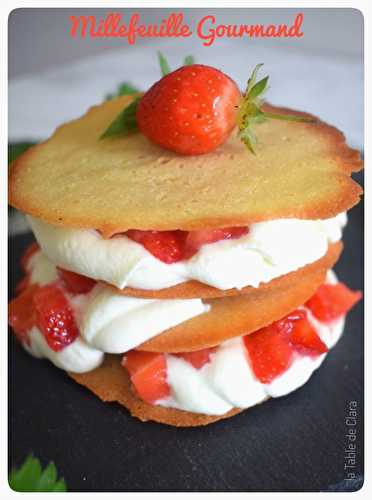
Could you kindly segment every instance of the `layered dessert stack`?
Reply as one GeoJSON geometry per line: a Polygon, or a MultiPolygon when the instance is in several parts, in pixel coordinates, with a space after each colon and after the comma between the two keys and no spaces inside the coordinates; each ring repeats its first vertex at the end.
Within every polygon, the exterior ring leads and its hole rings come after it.
{"type": "MultiPolygon", "coordinates": [[[[258,122],[259,141],[253,154],[231,127],[210,129],[203,123],[209,142],[208,151],[200,151],[203,136],[192,120],[226,119],[226,108],[214,103],[215,118],[204,117],[209,104],[199,98],[204,88],[213,99],[212,86],[222,81],[205,74],[204,66],[196,65],[170,74],[176,100],[165,112],[160,89],[152,109],[145,97],[121,96],[93,108],[82,117],[60,127],[49,140],[29,150],[16,161],[10,172],[10,203],[26,214],[37,241],[26,250],[21,263],[25,275],[9,308],[9,322],[23,347],[35,357],[46,358],[104,401],[118,401],[136,417],[179,426],[203,425],[227,417],[271,398],[287,394],[304,384],[342,334],[346,313],[361,297],[339,282],[331,269],[340,256],[342,231],[346,223],[346,211],[358,202],[361,190],[349,175],[362,167],[358,153],[347,147],[341,132],[308,115],[266,105],[262,108],[266,114],[299,118],[258,122]],[[139,130],[100,139],[112,125],[135,102],[139,130]],[[187,84],[189,78],[202,79],[200,86],[187,84]],[[179,121],[166,126],[164,117],[179,121]],[[160,101],[165,116],[156,111],[160,101]],[[186,136],[194,149],[187,150],[186,136]],[[192,102],[190,93],[197,94],[192,102]]],[[[228,101],[235,99],[230,82],[228,101]]]]}

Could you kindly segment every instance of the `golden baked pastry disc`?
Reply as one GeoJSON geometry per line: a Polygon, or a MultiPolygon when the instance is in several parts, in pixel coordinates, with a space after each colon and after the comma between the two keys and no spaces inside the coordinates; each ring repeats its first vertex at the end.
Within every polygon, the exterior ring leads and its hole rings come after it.
{"type": "MultiPolygon", "coordinates": [[[[100,140],[100,136],[115,117],[130,101],[132,97],[124,96],[92,108],[82,117],[60,127],[49,140],[32,148],[16,160],[11,169],[9,188],[9,203],[19,209],[52,224],[78,228],[95,228],[107,236],[130,229],[153,230],[189,230],[246,225],[254,222],[290,217],[308,219],[330,218],[358,203],[361,189],[350,177],[351,172],[361,169],[361,163],[358,152],[347,147],[340,131],[316,119],[315,124],[273,120],[257,125],[256,129],[259,139],[256,156],[249,152],[234,132],[225,144],[212,153],[196,156],[183,156],[165,150],[151,143],[140,133],[100,140]]],[[[265,106],[272,111],[285,113],[289,110],[265,106]]]]}
{"type": "MultiPolygon", "coordinates": [[[[174,352],[189,351],[217,344],[236,335],[238,330],[242,331],[248,324],[259,326],[251,327],[253,331],[283,316],[306,301],[324,280],[326,271],[338,257],[343,244],[339,243],[331,246],[326,257],[316,263],[301,269],[301,275],[293,282],[284,284],[273,291],[263,291],[258,289],[255,299],[249,300],[245,296],[211,300],[212,312],[190,320],[152,339],[141,346],[145,350],[157,352],[174,352]]],[[[143,421],[150,420],[165,424],[182,427],[199,426],[206,425],[235,415],[243,410],[235,408],[221,416],[213,416],[189,412],[147,404],[135,395],[132,389],[128,373],[121,365],[121,355],[106,355],[103,364],[91,372],[80,374],[70,372],[69,375],[77,382],[90,390],[104,402],[117,402],[129,410],[132,415],[143,421]]]]}
{"type": "Polygon", "coordinates": [[[252,289],[251,293],[244,295],[206,300],[211,306],[210,311],[180,324],[143,343],[138,349],[155,352],[189,352],[217,345],[231,338],[251,333],[280,319],[305,303],[315,292],[324,281],[327,270],[337,261],[342,248],[342,242],[330,246],[327,255],[317,262],[303,268],[296,273],[297,279],[279,281],[276,286],[264,288],[252,289]]]}
{"type": "Polygon", "coordinates": [[[223,415],[217,416],[213,416],[195,413],[148,404],[136,396],[132,390],[130,380],[127,371],[120,365],[121,357],[113,355],[106,355],[103,363],[101,366],[90,372],[80,374],[76,373],[68,373],[75,381],[89,389],[104,402],[117,402],[129,410],[132,415],[143,421],[151,420],[161,423],[179,427],[186,427],[206,425],[234,415],[242,411],[240,408],[233,409],[223,415]]]}

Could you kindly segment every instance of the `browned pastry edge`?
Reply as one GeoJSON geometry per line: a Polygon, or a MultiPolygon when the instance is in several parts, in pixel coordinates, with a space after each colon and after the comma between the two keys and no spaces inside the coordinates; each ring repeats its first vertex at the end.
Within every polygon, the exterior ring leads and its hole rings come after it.
{"type": "Polygon", "coordinates": [[[221,290],[195,280],[191,280],[174,286],[158,290],[147,290],[128,287],[120,289],[106,283],[105,284],[116,290],[120,294],[133,297],[155,299],[186,299],[199,298],[206,299],[221,298],[231,296],[246,295],[253,300],[257,294],[264,291],[268,291],[295,283],[305,275],[310,274],[316,270],[324,266],[328,268],[334,264],[335,247],[339,244],[331,244],[326,255],[320,259],[297,270],[278,277],[266,283],[262,283],[257,287],[249,286],[245,287],[240,290],[236,289],[221,290]]]}
{"type": "Polygon", "coordinates": [[[242,409],[235,408],[224,414],[215,416],[195,413],[148,404],[136,396],[131,387],[130,379],[126,370],[120,365],[120,356],[116,355],[106,355],[103,363],[101,366],[90,372],[79,374],[70,372],[69,375],[77,382],[90,390],[104,402],[116,402],[128,409],[132,416],[136,417],[143,422],[152,421],[178,427],[190,427],[207,425],[214,422],[233,416],[242,411],[242,409]]]}
{"type": "MultiPolygon", "coordinates": [[[[252,223],[281,218],[293,217],[313,220],[328,218],[349,209],[358,203],[363,190],[351,177],[351,173],[359,170],[364,167],[358,151],[347,146],[343,133],[334,127],[322,121],[313,115],[292,109],[265,104],[265,110],[283,114],[293,114],[315,119],[312,124],[299,124],[304,127],[311,127],[312,134],[327,141],[327,149],[326,153],[333,164],[338,167],[335,183],[336,188],[333,194],[311,205],[302,208],[292,207],[285,210],[279,209],[274,210],[269,214],[256,213],[253,209],[247,213],[228,215],[201,217],[172,226],[161,221],[151,227],[136,225],[135,229],[170,230],[178,229],[187,230],[211,229],[224,227],[248,225],[252,223]]],[[[10,170],[8,199],[11,205],[20,210],[44,221],[58,226],[76,228],[97,229],[106,238],[132,228],[128,221],[118,221],[114,223],[106,219],[101,220],[96,213],[91,214],[85,213],[85,217],[65,214],[63,210],[57,211],[51,211],[49,206],[43,206],[38,200],[25,196],[24,186],[19,183],[24,171],[28,169],[30,162],[55,136],[29,149],[14,161],[10,170]]],[[[94,106],[87,113],[93,115],[99,112],[99,106],[94,106]]],[[[56,135],[67,128],[69,123],[61,125],[57,130],[56,135]]]]}
{"type": "Polygon", "coordinates": [[[290,278],[278,282],[277,286],[254,290],[251,294],[206,300],[211,306],[211,310],[173,327],[142,344],[138,349],[155,352],[189,352],[217,345],[231,338],[251,333],[283,317],[305,303],[316,291],[319,286],[324,282],[327,271],[332,267],[337,260],[342,250],[342,242],[330,245],[327,255],[318,261],[294,273],[297,279],[290,278]]]}

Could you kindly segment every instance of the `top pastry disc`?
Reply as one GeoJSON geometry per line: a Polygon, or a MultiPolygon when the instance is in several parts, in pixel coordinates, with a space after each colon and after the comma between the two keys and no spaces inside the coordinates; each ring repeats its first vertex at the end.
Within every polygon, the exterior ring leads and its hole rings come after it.
{"type": "MultiPolygon", "coordinates": [[[[247,225],[254,222],[289,217],[308,219],[330,218],[358,203],[362,188],[350,178],[351,172],[361,169],[360,155],[345,144],[344,136],[336,129],[318,120],[311,123],[270,120],[255,126],[259,139],[256,156],[249,152],[234,132],[225,144],[209,154],[194,156],[182,156],[163,149],[151,143],[140,132],[126,137],[120,136],[99,140],[100,136],[115,117],[130,101],[132,97],[124,96],[92,108],[82,117],[59,127],[50,139],[32,148],[15,161],[11,169],[9,200],[12,205],[27,213],[53,224],[71,227],[97,229],[106,237],[129,229],[154,230],[190,230],[247,225]]],[[[266,106],[270,111],[286,113],[290,110],[266,106]]]]}

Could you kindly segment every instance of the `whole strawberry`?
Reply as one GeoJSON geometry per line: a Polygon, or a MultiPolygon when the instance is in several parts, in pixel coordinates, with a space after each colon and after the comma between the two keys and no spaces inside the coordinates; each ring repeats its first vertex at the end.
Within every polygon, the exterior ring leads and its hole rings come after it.
{"type": "Polygon", "coordinates": [[[186,155],[203,154],[214,150],[226,140],[237,123],[237,109],[241,100],[241,93],[236,83],[230,78],[216,68],[197,64],[182,67],[164,77],[152,86],[139,101],[136,114],[137,123],[141,132],[153,142],[167,149],[186,155]]]}

